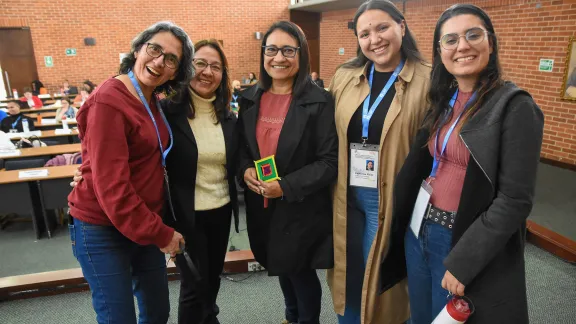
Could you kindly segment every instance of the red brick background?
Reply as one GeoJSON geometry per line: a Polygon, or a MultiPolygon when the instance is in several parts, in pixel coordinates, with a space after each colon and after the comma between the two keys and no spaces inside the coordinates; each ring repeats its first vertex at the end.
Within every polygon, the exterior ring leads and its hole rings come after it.
{"type": "MultiPolygon", "coordinates": [[[[474,1],[467,1],[485,9],[491,17],[500,41],[500,55],[506,78],[513,81],[521,87],[529,91],[545,113],[546,118],[542,157],[576,165],[576,102],[561,100],[560,95],[565,67],[566,52],[570,36],[576,35],[576,0],[540,1],[474,1]],[[553,73],[537,71],[540,58],[554,59],[553,73]]],[[[347,23],[352,20],[355,10],[324,12],[321,24],[321,62],[320,73],[323,79],[330,80],[337,66],[355,55],[357,43],[352,30],[347,30],[347,23]],[[339,55],[338,48],[344,48],[346,55],[339,55]]],[[[433,32],[437,19],[444,10],[458,1],[408,1],[406,5],[405,16],[409,27],[416,36],[421,51],[427,59],[431,59],[431,51],[433,32]]]]}
{"type": "Polygon", "coordinates": [[[162,1],[132,0],[67,1],[63,0],[0,0],[0,27],[11,27],[26,26],[30,27],[40,79],[51,93],[59,89],[63,80],[67,79],[74,85],[79,85],[85,78],[98,83],[115,74],[119,66],[119,53],[129,52],[131,41],[137,34],[150,25],[160,20],[170,20],[183,27],[193,41],[211,37],[222,40],[231,68],[232,77],[240,80],[250,72],[259,72],[259,57],[261,41],[255,39],[254,33],[259,31],[263,34],[274,21],[289,19],[288,0],[245,1],[241,0],[212,0],[208,1],[166,0],[162,1]],[[48,69],[44,64],[44,56],[53,56],[54,67],[48,69]],[[85,46],[83,40],[86,36],[96,38],[96,46],[85,46]],[[69,57],[65,55],[65,48],[77,48],[77,56],[69,57]]]}
{"type": "MultiPolygon", "coordinates": [[[[156,2],[137,0],[68,1],[60,0],[0,0],[0,27],[28,26],[31,31],[40,79],[53,93],[66,77],[75,86],[86,78],[98,83],[115,74],[119,64],[119,53],[127,52],[132,38],[145,27],[160,20],[169,19],[183,27],[194,40],[210,37],[221,39],[230,62],[232,78],[240,79],[251,71],[258,72],[260,43],[253,35],[257,31],[264,33],[272,22],[289,17],[288,0],[221,0],[201,1],[167,0],[156,2]],[[53,56],[55,67],[45,68],[43,56],[53,56]],[[84,46],[84,37],[95,37],[97,46],[84,46]],[[77,48],[77,57],[65,57],[65,48],[77,48]]],[[[576,0],[537,1],[533,0],[470,0],[483,8],[491,15],[500,41],[502,62],[507,77],[530,92],[545,112],[546,122],[543,157],[576,165],[576,102],[563,101],[559,98],[569,37],[576,34],[576,0]],[[555,59],[553,73],[538,72],[539,58],[555,59]]],[[[357,42],[351,30],[347,30],[347,24],[353,17],[355,10],[324,12],[320,28],[320,75],[328,83],[337,66],[355,55],[357,42]],[[339,55],[338,48],[344,48],[344,55],[339,55]]],[[[405,15],[425,57],[430,58],[432,35],[436,20],[444,9],[457,1],[446,0],[417,0],[406,2],[405,15]]]]}

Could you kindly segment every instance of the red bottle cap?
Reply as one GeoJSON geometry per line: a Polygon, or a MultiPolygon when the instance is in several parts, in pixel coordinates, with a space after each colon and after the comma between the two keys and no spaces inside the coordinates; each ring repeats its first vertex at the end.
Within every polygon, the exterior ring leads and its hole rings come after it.
{"type": "Polygon", "coordinates": [[[449,314],[452,318],[456,320],[461,322],[465,322],[469,318],[472,313],[473,309],[473,305],[471,303],[468,298],[455,296],[448,303],[446,307],[449,314]]]}

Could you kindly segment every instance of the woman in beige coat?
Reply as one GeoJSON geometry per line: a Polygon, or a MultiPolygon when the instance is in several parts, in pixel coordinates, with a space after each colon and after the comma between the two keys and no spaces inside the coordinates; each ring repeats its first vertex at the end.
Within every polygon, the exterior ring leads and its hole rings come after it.
{"type": "Polygon", "coordinates": [[[406,283],[406,266],[403,258],[404,250],[389,246],[389,241],[391,230],[392,194],[393,182],[409,151],[411,143],[424,117],[426,109],[426,95],[429,83],[430,65],[423,62],[414,39],[401,12],[391,2],[384,0],[370,0],[359,7],[354,19],[354,30],[358,40],[358,56],[338,69],[331,83],[330,90],[335,97],[336,107],[335,117],[339,141],[338,181],[335,192],[334,207],[334,246],[335,268],[328,273],[328,281],[332,291],[334,306],[340,324],[401,324],[409,318],[408,294],[406,283]]]}

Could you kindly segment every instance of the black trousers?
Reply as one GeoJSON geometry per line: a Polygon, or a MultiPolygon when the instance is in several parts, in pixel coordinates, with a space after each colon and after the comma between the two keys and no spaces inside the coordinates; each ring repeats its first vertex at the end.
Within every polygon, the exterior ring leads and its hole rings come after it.
{"type": "Polygon", "coordinates": [[[217,209],[204,211],[196,211],[195,218],[195,232],[186,234],[186,248],[191,258],[194,262],[200,274],[200,278],[196,278],[187,265],[185,259],[181,254],[176,256],[176,265],[180,271],[181,283],[179,300],[178,319],[178,324],[218,324],[217,316],[219,311],[216,301],[220,286],[220,277],[224,264],[230,232],[232,210],[231,205],[229,204],[217,209]]]}
{"type": "Polygon", "coordinates": [[[283,293],[286,307],[285,314],[286,320],[291,323],[308,324],[319,324],[319,319],[321,310],[322,288],[316,272],[313,268],[293,275],[289,275],[279,276],[280,285],[283,293]]]}

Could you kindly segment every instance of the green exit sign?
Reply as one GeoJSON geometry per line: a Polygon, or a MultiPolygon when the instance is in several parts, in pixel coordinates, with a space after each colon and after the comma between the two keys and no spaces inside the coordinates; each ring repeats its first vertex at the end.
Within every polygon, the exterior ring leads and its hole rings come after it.
{"type": "Polygon", "coordinates": [[[553,71],[554,61],[553,59],[540,59],[539,67],[539,71],[546,72],[551,72],[553,71]]]}
{"type": "Polygon", "coordinates": [[[74,48],[67,48],[66,51],[66,56],[76,56],[77,52],[76,54],[76,49],[74,48]]]}

